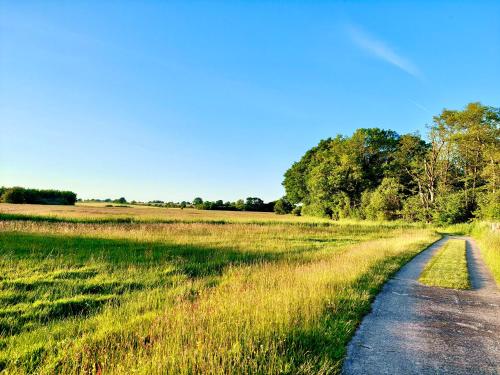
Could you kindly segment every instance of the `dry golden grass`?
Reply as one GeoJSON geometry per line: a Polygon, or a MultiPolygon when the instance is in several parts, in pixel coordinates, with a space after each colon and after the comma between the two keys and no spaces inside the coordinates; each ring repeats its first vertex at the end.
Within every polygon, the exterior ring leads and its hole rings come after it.
{"type": "Polygon", "coordinates": [[[240,221],[244,222],[253,221],[264,221],[327,222],[327,219],[321,219],[305,217],[298,217],[290,215],[278,215],[268,212],[215,211],[207,210],[168,208],[145,206],[125,206],[121,207],[117,205],[109,207],[102,203],[80,203],[74,206],[48,205],[14,204],[0,203],[0,213],[34,215],[49,216],[63,218],[117,218],[132,217],[139,220],[149,221],[160,220],[199,221],[217,221],[221,220],[230,221],[240,221]]]}

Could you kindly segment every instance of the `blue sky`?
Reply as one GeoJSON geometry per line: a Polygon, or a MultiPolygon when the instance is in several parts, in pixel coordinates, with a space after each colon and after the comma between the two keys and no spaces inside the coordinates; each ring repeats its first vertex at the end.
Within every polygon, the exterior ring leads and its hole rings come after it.
{"type": "Polygon", "coordinates": [[[139,200],[190,200],[196,197],[230,200],[256,195],[268,201],[282,196],[281,180],[286,169],[321,138],[350,133],[358,127],[383,127],[401,132],[425,131],[425,125],[444,108],[460,108],[472,100],[495,106],[500,104],[500,2],[369,1],[275,2],[35,1],[0,1],[0,185],[69,189],[84,198],[124,197],[139,200]]]}

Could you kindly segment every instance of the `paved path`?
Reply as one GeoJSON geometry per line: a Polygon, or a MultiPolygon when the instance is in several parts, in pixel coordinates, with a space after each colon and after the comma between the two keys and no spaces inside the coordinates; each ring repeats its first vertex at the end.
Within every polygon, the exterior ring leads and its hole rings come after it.
{"type": "Polygon", "coordinates": [[[467,238],[467,257],[472,290],[464,291],[424,286],[416,281],[426,263],[449,238],[444,238],[431,246],[402,268],[385,286],[372,305],[372,312],[365,317],[350,344],[343,370],[345,374],[500,374],[500,293],[489,271],[484,265],[478,248],[472,239],[467,238]]]}

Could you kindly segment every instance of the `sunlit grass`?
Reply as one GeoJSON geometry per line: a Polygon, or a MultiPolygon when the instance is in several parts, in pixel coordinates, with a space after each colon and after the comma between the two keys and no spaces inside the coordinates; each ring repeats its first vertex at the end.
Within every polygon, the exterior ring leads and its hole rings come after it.
{"type": "Polygon", "coordinates": [[[500,286],[500,231],[494,232],[491,228],[491,224],[485,223],[476,225],[471,232],[478,244],[485,262],[491,271],[498,286],[500,286]]]}
{"type": "Polygon", "coordinates": [[[147,206],[106,207],[106,205],[97,203],[87,204],[78,204],[74,206],[68,206],[17,204],[10,204],[0,203],[0,213],[11,215],[21,215],[36,216],[55,219],[72,219],[76,221],[105,221],[166,222],[232,222],[267,222],[271,221],[278,222],[302,222],[329,223],[327,219],[294,216],[290,215],[277,215],[271,212],[250,212],[228,211],[201,210],[188,208],[184,209],[147,206]]]}
{"type": "Polygon", "coordinates": [[[441,228],[438,230],[442,233],[461,235],[471,235],[476,241],[479,246],[481,254],[487,266],[490,270],[498,286],[500,286],[500,232],[498,229],[494,230],[492,223],[484,222],[474,222],[472,223],[467,223],[451,225],[445,228],[441,228]]]}
{"type": "Polygon", "coordinates": [[[421,283],[431,286],[435,286],[447,288],[462,289],[470,289],[470,283],[467,267],[466,252],[466,244],[465,240],[455,240],[453,239],[446,242],[444,246],[440,249],[437,252],[425,267],[419,279],[421,283]]]}
{"type": "Polygon", "coordinates": [[[411,228],[425,228],[430,226],[422,223],[409,223],[401,221],[392,222],[362,221],[351,219],[345,219],[341,221],[333,221],[329,219],[307,216],[281,215],[269,212],[224,211],[154,207],[146,206],[107,207],[100,203],[81,203],[74,206],[17,204],[0,203],[0,220],[36,221],[57,222],[92,223],[113,223],[117,224],[124,223],[162,223],[166,224],[191,223],[225,224],[246,223],[267,225],[276,224],[323,226],[335,226],[349,224],[360,224],[364,226],[411,228]]]}
{"type": "Polygon", "coordinates": [[[307,223],[271,222],[267,224],[235,221],[222,225],[206,222],[203,216],[200,222],[157,223],[153,222],[127,223],[16,221],[0,221],[0,366],[10,373],[128,373],[329,373],[339,371],[347,343],[363,315],[369,310],[371,300],[388,277],[413,256],[438,237],[432,230],[392,223],[345,222],[341,224],[311,225],[307,223]]]}

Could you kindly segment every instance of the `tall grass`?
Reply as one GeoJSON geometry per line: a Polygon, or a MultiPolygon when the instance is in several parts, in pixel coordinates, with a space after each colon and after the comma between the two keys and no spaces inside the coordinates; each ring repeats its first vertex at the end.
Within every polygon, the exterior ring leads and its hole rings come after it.
{"type": "Polygon", "coordinates": [[[432,230],[395,224],[364,224],[355,222],[323,226],[289,224],[285,222],[270,225],[238,222],[221,225],[206,222],[180,223],[125,223],[14,221],[0,221],[0,364],[8,373],[208,373],[330,373],[339,371],[347,343],[363,315],[369,310],[370,302],[387,278],[413,256],[438,237],[432,230]]]}
{"type": "Polygon", "coordinates": [[[497,284],[500,288],[500,232],[491,230],[491,225],[488,223],[478,223],[472,228],[471,233],[476,240],[481,250],[485,262],[490,269],[497,284]]]}
{"type": "MultiPolygon", "coordinates": [[[[247,223],[261,225],[269,225],[276,224],[322,226],[353,224],[359,224],[360,221],[349,219],[334,221],[327,219],[307,216],[279,215],[268,212],[214,211],[206,210],[135,206],[107,207],[103,204],[79,204],[75,206],[62,206],[19,204],[10,204],[0,203],[0,220],[36,221],[47,222],[98,223],[162,223],[167,224],[190,223],[227,224],[238,223],[247,223]]],[[[421,223],[409,223],[401,221],[389,222],[363,221],[362,226],[381,226],[393,228],[397,227],[404,228],[424,228],[429,226],[421,223]]]]}
{"type": "Polygon", "coordinates": [[[78,204],[74,206],[65,206],[18,204],[0,204],[0,213],[8,215],[16,215],[20,219],[24,216],[39,217],[45,220],[72,219],[76,221],[96,221],[100,219],[104,221],[115,221],[136,222],[152,221],[159,222],[196,222],[203,221],[210,222],[214,221],[231,222],[247,222],[251,221],[262,222],[274,221],[281,222],[318,222],[328,223],[328,219],[322,219],[306,217],[298,217],[290,215],[278,215],[268,212],[211,211],[207,210],[167,208],[158,207],[130,206],[125,207],[121,206],[107,207],[101,204],[78,204]]]}

